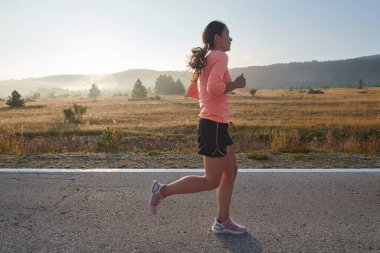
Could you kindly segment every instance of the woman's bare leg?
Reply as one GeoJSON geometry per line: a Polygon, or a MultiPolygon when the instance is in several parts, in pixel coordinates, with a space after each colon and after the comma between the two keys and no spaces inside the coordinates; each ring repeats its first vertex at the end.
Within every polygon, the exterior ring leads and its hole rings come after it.
{"type": "Polygon", "coordinates": [[[217,190],[217,218],[222,222],[226,221],[229,217],[229,213],[231,200],[233,191],[234,184],[237,173],[237,166],[234,148],[232,145],[227,146],[227,151],[226,162],[222,177],[219,186],[217,190]]]}
{"type": "Polygon", "coordinates": [[[161,191],[161,195],[165,197],[172,195],[179,194],[183,194],[199,192],[203,191],[210,190],[217,188],[220,184],[224,169],[226,166],[226,157],[222,157],[214,158],[204,156],[205,176],[186,176],[172,183],[166,185],[161,191]]]}

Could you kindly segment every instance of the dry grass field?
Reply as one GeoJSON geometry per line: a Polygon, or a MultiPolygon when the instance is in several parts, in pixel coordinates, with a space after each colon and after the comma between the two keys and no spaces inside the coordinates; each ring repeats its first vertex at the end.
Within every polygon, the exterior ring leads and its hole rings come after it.
{"type": "MultiPolygon", "coordinates": [[[[160,100],[149,99],[145,100],[132,100],[124,96],[103,95],[95,100],[85,97],[73,97],[50,99],[39,99],[27,102],[26,107],[15,109],[7,108],[4,100],[0,102],[0,153],[22,154],[34,154],[76,152],[90,153],[102,151],[97,141],[108,127],[110,136],[104,140],[113,147],[105,151],[120,152],[156,152],[171,151],[181,153],[196,152],[196,126],[198,118],[198,102],[194,99],[177,96],[161,96],[160,100]],[[88,108],[80,124],[64,123],[63,109],[71,107],[74,103],[88,108]]],[[[378,153],[380,149],[380,87],[363,89],[349,88],[331,88],[321,89],[325,94],[307,94],[307,90],[295,89],[260,89],[253,98],[247,90],[241,90],[230,96],[230,109],[234,127],[230,131],[238,151],[247,153],[262,152],[292,152],[296,153],[317,152],[362,153],[378,153]]]]}

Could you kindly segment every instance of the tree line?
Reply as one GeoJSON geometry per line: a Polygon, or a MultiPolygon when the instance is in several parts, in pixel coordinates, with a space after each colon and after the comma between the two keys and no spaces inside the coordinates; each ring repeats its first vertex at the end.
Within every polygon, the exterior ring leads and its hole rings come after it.
{"type": "MultiPolygon", "coordinates": [[[[185,95],[186,91],[184,85],[180,79],[174,80],[172,76],[164,74],[165,75],[160,75],[157,79],[155,83],[155,93],[163,95],[185,95]]],[[[140,99],[147,98],[148,94],[148,90],[143,84],[139,78],[138,78],[134,84],[134,86],[131,95],[132,98],[140,99]]],[[[102,93],[96,84],[92,84],[92,86],[89,92],[89,97],[94,98],[98,97],[102,93]]]]}
{"type": "MultiPolygon", "coordinates": [[[[172,76],[163,74],[165,75],[160,75],[157,79],[155,83],[155,90],[156,94],[167,95],[185,95],[186,90],[183,84],[180,79],[174,80],[172,76]]],[[[142,83],[140,79],[137,79],[134,85],[134,87],[131,94],[132,98],[146,98],[148,94],[148,90],[147,89],[142,83]]]]}

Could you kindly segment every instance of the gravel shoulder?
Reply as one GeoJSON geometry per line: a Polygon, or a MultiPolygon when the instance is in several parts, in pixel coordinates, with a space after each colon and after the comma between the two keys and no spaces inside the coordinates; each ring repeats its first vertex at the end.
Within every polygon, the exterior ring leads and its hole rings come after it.
{"type": "MultiPolygon", "coordinates": [[[[203,162],[202,156],[195,154],[183,154],[170,152],[154,154],[129,152],[131,153],[73,153],[57,154],[29,155],[19,156],[11,154],[0,154],[0,168],[203,168],[203,162]]],[[[355,154],[317,153],[295,154],[289,153],[267,154],[266,159],[262,160],[253,159],[244,153],[237,153],[236,155],[239,168],[380,168],[380,154],[355,154]]]]}

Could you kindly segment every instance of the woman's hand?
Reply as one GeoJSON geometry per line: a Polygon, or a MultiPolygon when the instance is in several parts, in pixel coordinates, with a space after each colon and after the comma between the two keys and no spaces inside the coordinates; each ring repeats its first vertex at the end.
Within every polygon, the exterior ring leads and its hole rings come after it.
{"type": "Polygon", "coordinates": [[[246,85],[246,80],[244,76],[244,74],[242,74],[236,78],[234,82],[233,82],[235,87],[233,88],[244,88],[246,85]]]}
{"type": "Polygon", "coordinates": [[[233,90],[239,88],[244,88],[246,85],[246,80],[243,74],[242,74],[236,78],[233,82],[227,83],[226,84],[226,88],[225,93],[231,92],[233,90]]]}

